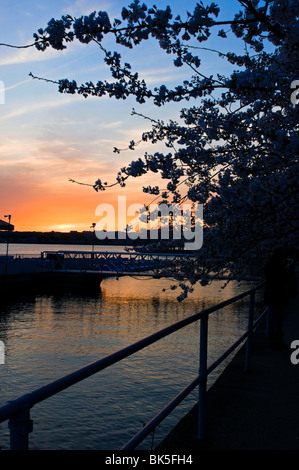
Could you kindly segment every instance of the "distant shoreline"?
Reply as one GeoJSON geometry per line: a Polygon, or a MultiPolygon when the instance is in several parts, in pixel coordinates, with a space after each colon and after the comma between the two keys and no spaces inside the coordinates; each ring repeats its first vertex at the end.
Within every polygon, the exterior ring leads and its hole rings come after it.
{"type": "Polygon", "coordinates": [[[127,236],[127,239],[108,239],[100,240],[95,237],[93,232],[89,231],[78,232],[74,231],[68,232],[38,232],[34,231],[28,232],[12,231],[8,232],[3,230],[0,234],[0,243],[7,243],[8,239],[10,244],[47,244],[84,245],[133,245],[132,241],[127,236]]]}
{"type": "MultiPolygon", "coordinates": [[[[117,246],[124,245],[133,247],[137,245],[144,245],[151,244],[154,242],[149,238],[132,240],[129,236],[124,237],[124,233],[115,232],[115,239],[108,237],[102,240],[96,237],[93,231],[87,231],[79,232],[75,231],[67,232],[54,232],[56,231],[44,232],[28,231],[24,232],[18,231],[0,231],[0,243],[7,243],[8,240],[10,244],[48,244],[59,245],[92,245],[96,246],[103,245],[117,246]]],[[[153,243],[159,243],[159,238],[153,243]]]]}

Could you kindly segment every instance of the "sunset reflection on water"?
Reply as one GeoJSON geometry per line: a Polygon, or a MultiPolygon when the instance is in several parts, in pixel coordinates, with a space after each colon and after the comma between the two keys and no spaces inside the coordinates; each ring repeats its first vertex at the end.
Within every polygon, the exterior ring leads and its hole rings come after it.
{"type": "MultiPolygon", "coordinates": [[[[244,283],[240,284],[232,283],[222,290],[223,282],[218,281],[207,287],[197,286],[187,299],[180,303],[175,299],[180,292],[169,288],[173,281],[167,280],[122,277],[103,280],[99,292],[92,294],[67,292],[27,294],[1,304],[1,340],[5,343],[6,351],[5,365],[0,366],[1,407],[9,400],[31,391],[77,369],[102,358],[172,324],[248,289],[253,284],[244,283]]],[[[199,342],[199,321],[88,379],[35,406],[32,410],[34,430],[30,437],[30,449],[119,449],[148,421],[189,383],[198,374],[199,342]]],[[[209,358],[210,362],[227,348],[247,327],[248,300],[244,300],[213,314],[209,323],[209,358]]],[[[188,399],[155,431],[155,445],[196,402],[197,395],[195,390],[188,399]]],[[[5,449],[9,446],[7,423],[1,423],[0,428],[0,446],[5,449]]],[[[152,438],[148,438],[140,448],[148,448],[152,438]]]]}

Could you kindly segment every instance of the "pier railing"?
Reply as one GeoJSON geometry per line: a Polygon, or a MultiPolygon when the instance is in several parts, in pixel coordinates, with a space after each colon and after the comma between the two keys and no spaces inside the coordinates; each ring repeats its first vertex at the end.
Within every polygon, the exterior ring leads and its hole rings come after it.
{"type": "Polygon", "coordinates": [[[129,441],[121,450],[129,450],[134,449],[187,397],[198,385],[198,439],[202,439],[205,434],[207,380],[209,375],[215,369],[237,348],[246,340],[245,372],[250,369],[251,357],[252,336],[254,331],[266,314],[266,310],[254,321],[255,293],[265,285],[263,283],[256,287],[209,308],[203,310],[189,317],[167,327],[135,343],[84,367],[59,379],[9,402],[0,409],[0,423],[9,420],[10,436],[10,450],[27,450],[29,446],[29,435],[33,428],[33,423],[30,417],[30,409],[35,405],[79,382],[99,372],[175,332],[195,322],[200,320],[200,336],[199,375],[190,383],[129,441]],[[249,297],[248,320],[248,330],[212,364],[208,366],[208,355],[207,351],[208,339],[208,326],[209,316],[213,313],[244,298],[249,297]]]}
{"type": "MultiPolygon", "coordinates": [[[[148,275],[157,275],[161,274],[161,270],[167,267],[178,270],[180,269],[180,261],[193,259],[194,255],[190,254],[173,252],[167,253],[134,252],[107,252],[85,251],[63,251],[46,251],[42,252],[42,262],[45,270],[53,272],[62,271],[66,272],[70,271],[79,270],[82,272],[94,272],[101,273],[106,276],[113,275],[125,275],[133,273],[141,275],[146,273],[148,275]]],[[[165,272],[162,277],[168,277],[165,272]]]]}

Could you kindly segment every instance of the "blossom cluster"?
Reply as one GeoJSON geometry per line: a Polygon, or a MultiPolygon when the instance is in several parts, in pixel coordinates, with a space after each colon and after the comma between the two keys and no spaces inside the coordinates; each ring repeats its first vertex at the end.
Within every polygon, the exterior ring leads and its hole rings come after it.
{"type": "MultiPolygon", "coordinates": [[[[202,61],[188,43],[199,46],[209,39],[214,28],[225,43],[227,35],[218,19],[219,7],[213,3],[205,7],[201,2],[196,4],[193,13],[188,13],[186,19],[173,15],[170,7],[160,10],[135,0],[129,6],[122,9],[121,20],[116,19],[111,23],[105,11],[74,19],[68,16],[58,20],[51,20],[46,28],[35,35],[36,47],[42,51],[49,46],[59,49],[65,48],[67,43],[76,39],[84,43],[96,41],[104,53],[104,60],[110,68],[113,82],[102,81],[80,85],[71,80],[59,80],[59,91],[100,97],[106,94],[117,99],[125,99],[133,95],[139,104],[151,99],[158,107],[170,102],[183,102],[185,107],[180,111],[180,121],[152,121],[152,127],[142,135],[142,141],[151,143],[164,142],[168,153],[156,152],[151,155],[147,152],[121,169],[116,177],[117,184],[124,188],[127,177],[140,177],[148,173],[159,175],[167,182],[161,190],[157,184],[143,188],[145,192],[165,198],[172,194],[174,202],[192,201],[204,205],[204,244],[197,254],[197,263],[182,265],[179,275],[183,274],[189,281],[189,288],[183,283],[181,299],[185,297],[194,283],[199,281],[205,285],[219,275],[228,274],[240,279],[254,267],[255,271],[277,245],[292,247],[298,243],[298,203],[299,107],[294,106],[290,99],[290,85],[297,78],[299,57],[299,24],[297,0],[245,0],[241,2],[242,8],[228,23],[234,36],[246,46],[242,55],[233,51],[225,53],[213,51],[223,60],[234,67],[234,71],[228,75],[205,76],[201,68],[202,61]],[[130,64],[123,63],[119,53],[106,51],[100,43],[106,34],[114,36],[117,44],[132,48],[151,38],[157,40],[163,52],[174,55],[174,67],[188,66],[193,75],[171,90],[163,82],[152,91],[137,73],[132,72],[130,64]],[[192,99],[193,106],[186,107],[192,99]]],[[[94,186],[97,191],[106,188],[99,179],[94,186]]],[[[134,149],[137,145],[131,140],[129,148],[134,149]]]]}

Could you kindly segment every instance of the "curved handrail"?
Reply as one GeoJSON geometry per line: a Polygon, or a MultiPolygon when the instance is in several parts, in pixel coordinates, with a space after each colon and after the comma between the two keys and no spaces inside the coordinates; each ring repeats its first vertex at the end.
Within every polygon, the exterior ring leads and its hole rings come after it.
{"type": "MultiPolygon", "coordinates": [[[[27,411],[35,405],[79,382],[143,349],[148,346],[173,333],[199,320],[207,319],[210,314],[236,302],[248,296],[253,295],[258,290],[266,284],[263,283],[247,291],[222,302],[214,306],[204,309],[197,313],[136,342],[101,359],[81,368],[46,385],[9,402],[0,408],[0,423],[9,419],[13,420],[18,418],[25,409],[27,411]]],[[[151,424],[143,429],[142,436],[147,432],[150,433],[155,423],[161,422],[160,418],[170,413],[174,407],[182,401],[201,381],[203,377],[199,376],[184,389],[156,418],[151,424]]],[[[233,351],[251,332],[252,328],[239,338],[239,340],[222,356],[225,356],[219,363],[233,351]]],[[[207,375],[218,365],[218,359],[214,365],[207,369],[207,375]]],[[[132,439],[129,445],[132,445],[132,439]]],[[[139,435],[136,442],[140,437],[139,435]]]]}

